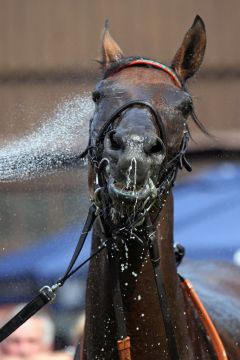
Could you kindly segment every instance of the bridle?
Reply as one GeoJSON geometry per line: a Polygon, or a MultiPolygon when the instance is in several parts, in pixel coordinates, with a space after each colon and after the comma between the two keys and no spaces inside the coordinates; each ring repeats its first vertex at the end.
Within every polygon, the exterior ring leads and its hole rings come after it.
{"type": "MultiPolygon", "coordinates": [[[[163,169],[159,174],[158,179],[159,179],[155,196],[151,196],[144,202],[144,206],[133,215],[129,217],[124,227],[109,227],[106,223],[106,216],[104,216],[104,206],[100,209],[102,214],[99,218],[101,224],[102,234],[105,238],[114,237],[115,240],[120,236],[130,233],[134,236],[134,229],[141,224],[145,223],[145,227],[147,232],[149,253],[155,275],[156,285],[166,334],[169,353],[172,359],[177,360],[180,358],[178,352],[175,335],[165,289],[160,268],[160,260],[158,246],[152,221],[149,215],[150,209],[158,202],[158,211],[154,223],[159,216],[164,203],[163,198],[173,185],[179,168],[185,167],[190,172],[191,168],[185,157],[189,135],[187,129],[184,130],[180,148],[177,154],[168,160],[167,147],[167,137],[163,121],[158,111],[154,105],[148,101],[139,99],[129,101],[122,105],[113,112],[100,129],[94,143],[90,137],[89,159],[94,169],[97,179],[99,179],[104,168],[102,165],[103,142],[106,135],[114,129],[115,120],[119,118],[124,111],[137,106],[148,110],[152,116],[151,118],[160,136],[160,139],[165,159],[163,169]]],[[[118,345],[120,348],[125,346],[130,340],[127,335],[123,311],[122,299],[119,282],[119,276],[117,268],[117,261],[110,260],[111,266],[113,293],[113,300],[118,336],[118,345]]],[[[159,63],[144,59],[132,59],[129,63],[120,67],[119,71],[126,67],[139,65],[143,66],[152,66],[167,72],[178,86],[182,86],[175,73],[169,68],[159,63]]],[[[99,185],[99,181],[96,181],[95,198],[93,201],[97,198],[99,204],[106,203],[108,199],[104,199],[104,191],[99,185]]],[[[110,253],[109,259],[113,259],[110,253]]],[[[109,77],[114,74],[108,74],[109,77]]]]}
{"type": "MultiPolygon", "coordinates": [[[[91,137],[91,131],[90,131],[88,151],[89,160],[93,168],[96,178],[95,185],[96,183],[95,193],[92,201],[98,205],[104,199],[99,197],[101,194],[101,186],[99,186],[99,180],[101,177],[103,171],[108,162],[108,160],[102,157],[105,136],[114,129],[114,122],[121,116],[124,111],[137,106],[148,110],[152,116],[151,118],[154,123],[155,127],[159,133],[162,147],[162,151],[164,155],[164,161],[158,175],[158,182],[155,194],[144,202],[144,208],[141,213],[135,214],[135,218],[129,218],[124,228],[130,228],[142,221],[157,200],[160,207],[157,218],[158,217],[162,208],[162,199],[167,190],[169,190],[174,184],[178,170],[184,167],[188,171],[192,171],[191,167],[186,158],[186,152],[189,139],[189,133],[187,127],[184,128],[182,140],[178,151],[173,157],[169,159],[167,139],[165,127],[159,112],[155,106],[148,101],[141,99],[137,99],[135,100],[130,100],[116,109],[104,123],[98,132],[97,137],[93,140],[91,137]]],[[[183,84],[174,71],[170,68],[158,62],[149,59],[137,57],[129,58],[117,68],[113,67],[112,71],[108,70],[104,77],[105,78],[113,76],[118,72],[128,67],[137,66],[143,66],[154,67],[167,73],[178,87],[185,89],[183,84]]],[[[119,234],[122,229],[114,229],[115,233],[119,234]]]]}
{"type": "MultiPolygon", "coordinates": [[[[182,169],[184,167],[189,171],[191,171],[191,167],[187,160],[185,155],[189,139],[189,135],[187,129],[184,129],[183,136],[178,153],[169,160],[167,150],[167,140],[165,128],[161,116],[155,107],[149,102],[145,100],[131,100],[126,103],[113,112],[113,114],[107,120],[99,131],[97,138],[95,140],[95,144],[92,144],[90,139],[89,154],[89,159],[92,165],[98,180],[104,167],[102,157],[104,139],[107,134],[114,129],[113,125],[115,120],[126,110],[136,106],[146,108],[151,112],[155,127],[159,130],[161,145],[165,160],[161,170],[160,171],[158,177],[158,195],[166,186],[166,180],[171,188],[172,187],[177,174],[178,168],[182,169]]],[[[98,192],[98,187],[94,191],[98,192]]],[[[107,164],[108,160],[104,159],[107,164]]],[[[98,181],[96,181],[97,185],[98,185],[98,181]]]]}

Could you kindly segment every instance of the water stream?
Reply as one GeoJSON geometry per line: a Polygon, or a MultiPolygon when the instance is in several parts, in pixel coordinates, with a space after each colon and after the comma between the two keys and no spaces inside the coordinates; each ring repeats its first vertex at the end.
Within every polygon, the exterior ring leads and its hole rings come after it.
{"type": "Polygon", "coordinates": [[[94,109],[94,105],[89,94],[72,98],[58,105],[52,115],[48,119],[44,118],[42,124],[35,131],[28,135],[7,144],[0,149],[0,182],[27,180],[48,174],[58,169],[61,169],[72,164],[76,161],[78,155],[84,150],[87,145],[88,137],[88,124],[94,109]]]}

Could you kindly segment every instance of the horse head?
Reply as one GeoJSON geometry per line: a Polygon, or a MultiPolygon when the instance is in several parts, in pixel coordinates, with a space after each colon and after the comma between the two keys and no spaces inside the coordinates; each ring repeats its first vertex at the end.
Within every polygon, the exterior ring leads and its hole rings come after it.
{"type": "Polygon", "coordinates": [[[100,182],[104,189],[105,198],[111,205],[111,218],[115,223],[128,216],[133,210],[140,209],[143,205],[157,197],[160,184],[179,153],[183,153],[188,132],[187,119],[193,112],[193,103],[185,85],[186,80],[195,74],[201,64],[204,54],[206,43],[206,35],[203,21],[197,16],[192,26],[187,33],[172,62],[171,68],[154,61],[139,57],[124,57],[123,53],[119,46],[111,36],[106,25],[102,37],[102,59],[103,79],[97,84],[93,94],[93,100],[96,106],[90,128],[91,189],[95,191],[96,182],[100,182]],[[93,185],[93,176],[95,180],[95,185],[93,185]]]}

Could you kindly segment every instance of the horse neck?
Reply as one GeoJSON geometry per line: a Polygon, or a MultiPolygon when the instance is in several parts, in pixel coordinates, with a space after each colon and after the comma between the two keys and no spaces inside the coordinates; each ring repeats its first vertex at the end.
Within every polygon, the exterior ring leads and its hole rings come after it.
{"type": "MultiPolygon", "coordinates": [[[[151,261],[148,255],[147,247],[129,240],[123,247],[122,253],[116,254],[116,261],[119,267],[119,278],[127,330],[127,335],[131,336],[132,354],[134,360],[146,359],[151,360],[159,358],[159,354],[165,354],[160,359],[169,359],[168,348],[160,305],[155,283],[151,261]]],[[[107,251],[91,261],[87,289],[85,347],[86,359],[101,358],[100,354],[103,348],[106,358],[118,359],[116,348],[117,333],[115,317],[113,307],[113,290],[114,286],[110,264],[107,251]]],[[[191,349],[189,349],[185,357],[186,347],[189,343],[186,320],[184,313],[185,308],[181,291],[178,280],[173,249],[173,204],[172,193],[167,199],[158,222],[154,225],[159,245],[161,261],[161,269],[167,298],[178,347],[181,353],[181,359],[191,359],[191,349]]],[[[98,248],[101,236],[96,226],[93,241],[93,251],[98,248]]]]}
{"type": "MultiPolygon", "coordinates": [[[[127,270],[123,270],[124,263],[120,264],[121,268],[120,275],[120,286],[122,290],[125,315],[127,320],[127,329],[128,333],[131,337],[134,348],[139,346],[139,342],[146,344],[147,358],[151,359],[149,348],[155,344],[156,349],[156,353],[152,350],[152,357],[155,359],[159,352],[167,354],[162,358],[167,359],[168,348],[160,305],[153,273],[152,263],[149,257],[147,247],[142,250],[141,245],[137,251],[137,244],[130,242],[128,249],[127,270]]],[[[176,263],[173,245],[173,197],[171,191],[162,210],[159,220],[154,225],[159,247],[161,271],[166,294],[166,298],[169,308],[178,346],[182,355],[180,359],[185,359],[186,345],[189,341],[187,330],[188,327],[184,310],[185,306],[177,274],[176,263]]],[[[186,359],[191,358],[191,349],[187,350],[186,359]]],[[[142,353],[136,354],[134,359],[142,359],[142,353]]]]}
{"type": "MultiPolygon", "coordinates": [[[[151,261],[146,248],[144,256],[141,252],[136,251],[136,243],[129,246],[128,257],[130,266],[127,272],[122,272],[120,278],[123,295],[123,299],[128,329],[130,335],[134,346],[138,346],[137,342],[148,343],[146,347],[148,351],[148,359],[151,359],[148,348],[155,344],[156,348],[156,353],[152,350],[153,357],[159,355],[159,351],[166,354],[164,358],[168,359],[167,355],[168,351],[163,320],[155,283],[151,261]],[[148,313],[151,308],[151,314],[148,313]],[[148,326],[145,325],[148,321],[148,326]],[[159,345],[159,349],[156,345],[159,345]]],[[[184,316],[184,303],[177,273],[175,256],[173,245],[173,198],[172,193],[170,193],[163,208],[160,218],[154,225],[158,242],[160,254],[160,265],[166,294],[166,298],[169,308],[177,342],[180,352],[184,355],[180,358],[185,360],[186,346],[189,340],[187,332],[186,316],[184,316]]],[[[191,358],[191,349],[188,349],[187,359],[191,358]]],[[[135,359],[142,358],[142,354],[138,354],[135,359]]]]}

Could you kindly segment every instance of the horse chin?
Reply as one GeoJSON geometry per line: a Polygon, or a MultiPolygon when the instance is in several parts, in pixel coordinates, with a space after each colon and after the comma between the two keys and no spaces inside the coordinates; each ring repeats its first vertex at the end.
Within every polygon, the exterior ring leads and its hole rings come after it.
{"type": "Polygon", "coordinates": [[[113,201],[118,202],[132,204],[136,205],[136,203],[140,203],[144,201],[148,198],[153,196],[153,192],[157,193],[156,192],[156,188],[152,180],[149,178],[144,185],[140,187],[132,186],[131,186],[117,182],[113,177],[109,176],[108,181],[108,191],[110,196],[113,201]]]}

